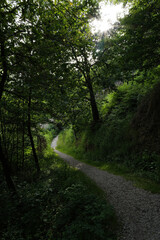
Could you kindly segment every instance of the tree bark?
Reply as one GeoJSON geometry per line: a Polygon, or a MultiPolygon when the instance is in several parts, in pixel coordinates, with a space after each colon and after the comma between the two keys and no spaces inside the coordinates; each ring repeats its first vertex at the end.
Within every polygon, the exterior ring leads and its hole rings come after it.
{"type": "Polygon", "coordinates": [[[1,57],[3,73],[2,74],[2,78],[0,84],[0,100],[1,100],[4,89],[5,82],[7,81],[7,65],[5,53],[5,44],[3,39],[0,44],[1,44],[1,57]]]}
{"type": "Polygon", "coordinates": [[[25,140],[25,133],[24,126],[25,128],[24,123],[24,115],[23,117],[23,122],[22,129],[23,127],[22,132],[22,168],[24,168],[24,154],[25,140]]]}
{"type": "Polygon", "coordinates": [[[89,74],[88,73],[85,77],[86,83],[89,91],[90,97],[91,106],[92,112],[93,120],[96,124],[98,122],[100,118],[99,119],[99,114],[96,102],[94,93],[92,85],[91,79],[89,74]]]}
{"type": "Polygon", "coordinates": [[[8,162],[8,160],[5,156],[3,152],[1,141],[1,138],[0,140],[0,160],[2,164],[3,170],[7,185],[10,191],[15,194],[16,192],[15,186],[12,180],[10,173],[10,168],[8,162]]]}
{"type": "MultiPolygon", "coordinates": [[[[15,185],[14,184],[11,177],[10,173],[9,162],[7,158],[6,158],[4,153],[3,150],[1,140],[0,138],[0,160],[2,164],[3,171],[6,181],[8,188],[11,192],[16,193],[15,185]]],[[[2,71],[3,69],[2,78],[0,84],[0,101],[1,101],[4,89],[5,82],[7,81],[7,64],[5,52],[5,41],[3,38],[1,42],[0,41],[1,47],[1,51],[2,71]]]]}
{"type": "MultiPolygon", "coordinates": [[[[84,76],[86,83],[87,86],[89,91],[90,96],[90,100],[92,112],[92,115],[94,123],[97,123],[98,122],[100,118],[99,117],[99,112],[97,106],[96,100],[95,99],[95,95],[93,90],[92,81],[90,75],[90,65],[88,61],[87,56],[85,49],[85,47],[82,52],[83,58],[84,56],[84,60],[85,66],[83,71],[82,69],[82,72],[84,76]]],[[[77,62],[78,64],[78,59],[77,62]]]]}
{"type": "Polygon", "coordinates": [[[34,159],[36,168],[37,170],[38,175],[40,171],[40,168],[38,158],[37,156],[35,147],[33,138],[31,128],[31,118],[30,114],[31,102],[31,94],[29,94],[28,109],[28,133],[30,140],[31,145],[34,159]]]}

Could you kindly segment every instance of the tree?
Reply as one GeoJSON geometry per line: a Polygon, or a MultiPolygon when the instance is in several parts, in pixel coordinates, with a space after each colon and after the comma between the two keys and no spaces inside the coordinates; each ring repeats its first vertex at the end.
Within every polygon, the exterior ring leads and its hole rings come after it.
{"type": "MultiPolygon", "coordinates": [[[[0,27],[0,51],[1,49],[0,62],[1,69],[0,74],[1,74],[0,87],[0,106],[1,108],[1,104],[2,96],[4,92],[4,88],[6,83],[8,79],[8,74],[9,66],[8,62],[9,62],[8,56],[9,52],[8,47],[7,45],[11,45],[10,40],[15,32],[14,31],[16,27],[15,18],[15,16],[17,11],[17,7],[14,7],[6,1],[2,1],[0,11],[0,18],[1,22],[0,27]]],[[[8,187],[11,191],[15,193],[15,187],[13,182],[11,178],[10,171],[9,162],[4,152],[1,133],[0,136],[0,159],[2,164],[3,170],[6,180],[8,187]]]]}
{"type": "Polygon", "coordinates": [[[121,67],[125,66],[128,70],[133,72],[137,70],[142,71],[149,71],[147,70],[158,66],[160,63],[160,50],[159,52],[160,45],[159,40],[160,36],[157,30],[160,26],[160,13],[159,11],[160,7],[160,3],[156,0],[149,2],[145,0],[136,1],[133,6],[130,10],[129,14],[121,20],[121,27],[118,32],[116,41],[120,48],[121,60],[121,67]]]}
{"type": "MultiPolygon", "coordinates": [[[[88,17],[95,12],[97,8],[97,4],[91,2],[87,3],[85,0],[82,4],[80,1],[75,1],[71,4],[70,2],[66,2],[61,5],[52,6],[55,12],[59,17],[57,22],[61,22],[61,25],[56,24],[59,29],[56,33],[52,30],[48,34],[48,31],[45,33],[48,40],[52,41],[52,46],[57,46],[57,38],[58,40],[58,54],[57,51],[54,53],[51,51],[49,58],[53,58],[53,53],[58,58],[58,66],[56,66],[54,70],[56,75],[64,71],[64,64],[67,69],[75,68],[83,75],[85,82],[87,88],[90,96],[90,101],[94,123],[95,122],[99,121],[99,114],[96,102],[92,84],[91,73],[90,74],[91,68],[91,64],[89,60],[91,56],[94,46],[93,37],[92,37],[88,27],[88,17]],[[60,51],[61,55],[58,55],[60,51]]],[[[53,16],[49,20],[47,28],[48,29],[53,29],[53,25],[57,20],[53,15],[53,10],[50,16],[53,16]]],[[[42,22],[46,23],[46,20],[42,18],[42,22]]]]}
{"type": "Polygon", "coordinates": [[[66,117],[73,123],[81,111],[80,106],[84,105],[83,109],[87,112],[88,108],[88,102],[83,99],[90,93],[90,101],[94,120],[97,121],[99,117],[94,95],[90,71],[91,66],[89,60],[91,50],[92,40],[87,32],[88,30],[87,25],[90,17],[95,15],[98,5],[93,1],[49,1],[36,1],[4,0],[1,4],[0,17],[1,21],[0,30],[0,48],[1,52],[0,59],[1,74],[0,83],[0,95],[1,131],[0,135],[1,139],[1,155],[4,161],[2,164],[7,178],[10,174],[9,167],[24,166],[25,160],[25,149],[27,145],[31,145],[37,171],[39,171],[39,167],[35,141],[36,131],[38,124],[46,121],[51,118],[59,119],[62,115],[63,111],[58,101],[65,105],[65,98],[68,102],[68,107],[66,111],[66,117]],[[83,59],[81,64],[84,70],[80,73],[75,62],[75,56],[73,49],[76,53],[76,57],[83,59]],[[74,96],[81,92],[80,102],[74,101],[74,96]],[[72,92],[68,92],[72,87],[72,92]],[[70,108],[75,109],[70,112],[70,108]],[[79,109],[75,104],[78,103],[79,109]],[[83,46],[83,51],[80,50],[83,46]],[[88,67],[85,68],[86,63],[88,67]]]}

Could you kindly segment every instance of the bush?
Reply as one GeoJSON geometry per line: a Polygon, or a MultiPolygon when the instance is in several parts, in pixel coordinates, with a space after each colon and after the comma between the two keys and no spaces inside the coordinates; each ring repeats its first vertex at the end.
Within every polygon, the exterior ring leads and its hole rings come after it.
{"type": "MultiPolygon", "coordinates": [[[[148,91],[150,91],[156,83],[150,84],[147,81],[145,84],[134,82],[125,83],[117,88],[117,90],[107,95],[106,100],[105,100],[101,109],[104,118],[103,123],[93,130],[91,126],[86,127],[86,129],[81,131],[80,136],[78,140],[75,139],[73,133],[70,129],[65,130],[60,136],[58,148],[63,151],[82,159],[90,160],[96,162],[109,162],[121,164],[127,166],[131,171],[140,172],[154,180],[159,181],[159,174],[160,170],[159,165],[159,135],[158,127],[159,122],[154,121],[154,126],[157,131],[151,133],[147,130],[151,127],[151,122],[150,118],[144,122],[142,121],[144,116],[143,111],[137,121],[139,125],[142,122],[140,129],[133,127],[133,118],[141,102],[148,91]],[[140,135],[140,139],[138,139],[138,135],[140,135]]],[[[150,114],[152,118],[156,116],[158,120],[159,107],[156,107],[156,114],[150,114]]],[[[156,93],[157,93],[159,85],[155,85],[156,93]]],[[[148,99],[149,103],[154,102],[148,99]]],[[[159,106],[157,103],[153,105],[159,106]]],[[[142,106],[142,110],[144,110],[144,106],[142,106]]],[[[151,109],[148,106],[147,109],[151,109]]]]}
{"type": "Polygon", "coordinates": [[[50,240],[54,239],[59,240],[100,239],[111,240],[116,239],[116,219],[112,208],[103,198],[98,196],[96,192],[91,188],[80,173],[69,167],[59,159],[52,155],[53,160],[52,167],[44,171],[36,182],[29,183],[25,182],[17,182],[18,197],[11,198],[3,188],[1,188],[0,201],[1,210],[0,221],[0,239],[5,240],[50,240]]]}
{"type": "Polygon", "coordinates": [[[114,239],[115,237],[113,227],[113,223],[115,220],[112,207],[106,205],[106,202],[102,200],[98,197],[93,194],[90,194],[85,186],[81,184],[72,184],[70,187],[66,188],[62,195],[64,202],[63,206],[58,212],[56,216],[56,221],[55,235],[54,235],[56,239],[70,240],[83,239],[81,240],[98,239],[114,239]]]}

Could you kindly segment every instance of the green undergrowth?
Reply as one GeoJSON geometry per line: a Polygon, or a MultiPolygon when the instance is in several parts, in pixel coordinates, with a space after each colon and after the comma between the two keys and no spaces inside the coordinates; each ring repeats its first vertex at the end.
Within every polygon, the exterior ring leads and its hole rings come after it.
{"type": "Polygon", "coordinates": [[[26,181],[25,174],[21,180],[15,178],[14,180],[17,188],[18,196],[12,197],[8,194],[5,184],[1,182],[0,189],[0,240],[7,240],[57,240],[104,240],[116,240],[117,222],[113,208],[106,202],[105,197],[102,192],[92,181],[79,171],[69,167],[48,147],[45,153],[43,161],[47,161],[49,163],[49,167],[44,167],[46,166],[43,162],[43,170],[38,178],[31,182],[26,181]]]}
{"type": "Polygon", "coordinates": [[[134,79],[136,80],[128,83],[124,83],[117,87],[115,91],[108,93],[99,107],[102,118],[101,122],[96,124],[90,123],[82,128],[77,130],[74,124],[60,133],[57,148],[61,151],[71,155],[82,161],[113,173],[124,176],[128,180],[132,180],[136,186],[140,187],[155,193],[160,193],[160,172],[159,133],[160,129],[159,120],[159,93],[160,84],[158,79],[152,78],[148,75],[145,80],[143,75],[134,79]]]}
{"type": "MultiPolygon", "coordinates": [[[[116,175],[118,175],[122,176],[127,180],[131,180],[135,186],[152,192],[153,193],[160,193],[160,184],[156,180],[152,180],[155,178],[154,173],[147,171],[145,171],[141,168],[136,167],[131,161],[127,159],[127,155],[125,161],[115,156],[112,156],[112,159],[103,155],[103,151],[101,152],[97,150],[95,150],[93,145],[89,145],[87,141],[88,137],[86,139],[86,133],[83,133],[81,137],[82,138],[77,141],[75,140],[72,128],[70,128],[60,133],[57,148],[58,150],[64,153],[71,155],[77,159],[86,163],[90,165],[98,167],[99,169],[107,171],[116,175]],[[86,145],[90,146],[86,149],[86,145]]],[[[105,132],[103,127],[103,133],[102,137],[101,142],[103,146],[104,137],[105,132]]],[[[137,159],[137,161],[139,160],[139,162],[143,160],[144,162],[145,160],[141,159],[137,159]]],[[[92,143],[95,139],[92,135],[92,143]]],[[[147,155],[143,158],[146,159],[147,155]]]]}

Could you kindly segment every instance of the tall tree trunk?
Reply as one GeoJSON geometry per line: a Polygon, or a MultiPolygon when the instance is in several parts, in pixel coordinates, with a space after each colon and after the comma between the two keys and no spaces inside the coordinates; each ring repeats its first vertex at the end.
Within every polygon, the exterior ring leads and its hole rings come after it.
{"type": "Polygon", "coordinates": [[[25,128],[24,123],[24,119],[23,117],[23,122],[22,129],[23,127],[22,132],[22,169],[24,166],[24,154],[25,140],[25,135],[24,126],[25,128]]]}
{"type": "Polygon", "coordinates": [[[0,140],[0,160],[2,164],[3,170],[7,185],[9,189],[12,193],[16,193],[16,190],[10,174],[10,170],[8,162],[8,160],[5,156],[2,148],[1,139],[0,140]]]}
{"type": "Polygon", "coordinates": [[[31,104],[31,93],[29,94],[28,109],[28,134],[30,139],[32,150],[35,163],[35,164],[37,171],[38,175],[40,171],[40,168],[38,158],[37,156],[35,147],[33,138],[31,128],[31,118],[30,114],[31,104]]]}
{"type": "Polygon", "coordinates": [[[18,126],[17,124],[16,135],[16,141],[17,155],[17,168],[19,168],[19,164],[20,166],[19,161],[19,131],[18,126]]]}
{"type": "MultiPolygon", "coordinates": [[[[22,101],[23,109],[23,115],[22,130],[22,168],[24,168],[25,154],[24,152],[25,148],[24,150],[25,146],[25,121],[24,106],[24,97],[23,99],[23,103],[22,101]]],[[[24,81],[23,83],[23,95],[24,93],[24,81]]]]}
{"type": "Polygon", "coordinates": [[[84,76],[86,77],[85,78],[87,86],[89,91],[90,97],[91,106],[92,112],[93,120],[96,124],[99,120],[99,114],[96,102],[94,93],[92,85],[91,79],[89,74],[88,74],[84,76]]]}
{"type": "Polygon", "coordinates": [[[82,51],[82,55],[84,58],[84,66],[86,67],[81,67],[81,63],[79,61],[75,51],[73,47],[72,46],[72,51],[74,56],[77,63],[77,67],[83,75],[85,79],[87,87],[89,91],[90,96],[90,100],[92,112],[93,121],[96,123],[98,122],[100,118],[99,117],[99,112],[97,107],[97,103],[96,102],[94,93],[92,85],[92,83],[90,75],[90,65],[88,61],[86,51],[84,47],[82,51]]]}
{"type": "MultiPolygon", "coordinates": [[[[16,191],[15,186],[13,182],[10,174],[9,163],[8,159],[6,158],[4,153],[3,150],[1,140],[0,138],[0,160],[2,164],[3,171],[6,181],[8,187],[11,192],[16,193],[16,191]]],[[[2,96],[4,89],[5,82],[7,81],[7,64],[5,52],[5,41],[3,38],[0,43],[1,45],[1,50],[2,68],[3,69],[2,78],[0,84],[0,101],[1,103],[2,96]]]]}
{"type": "Polygon", "coordinates": [[[2,67],[3,70],[2,77],[0,84],[0,100],[1,100],[4,89],[5,82],[7,81],[7,65],[5,53],[5,43],[3,39],[0,44],[1,44],[1,51],[2,67]]]}

